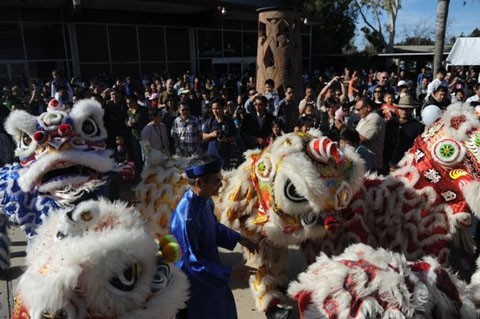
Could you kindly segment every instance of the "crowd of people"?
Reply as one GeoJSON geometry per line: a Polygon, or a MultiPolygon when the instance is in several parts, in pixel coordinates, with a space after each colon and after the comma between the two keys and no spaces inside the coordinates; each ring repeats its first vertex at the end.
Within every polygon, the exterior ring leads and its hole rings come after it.
{"type": "MultiPolygon", "coordinates": [[[[104,75],[99,75],[87,83],[77,78],[67,80],[59,70],[53,70],[51,79],[33,83],[30,88],[17,84],[4,87],[1,99],[0,118],[4,119],[12,109],[23,109],[35,115],[45,112],[49,99],[55,98],[63,103],[67,109],[73,108],[79,99],[90,98],[97,100],[105,110],[104,120],[108,135],[107,146],[115,151],[115,159],[120,162],[132,161],[140,173],[145,159],[145,144],[168,155],[190,156],[204,154],[220,158],[224,169],[235,167],[241,160],[243,151],[254,148],[263,148],[283,134],[295,131],[305,132],[314,127],[333,140],[354,146],[364,159],[369,170],[386,174],[393,168],[426,125],[454,101],[465,101],[474,106],[478,103],[480,92],[476,68],[455,68],[450,73],[441,68],[434,76],[424,67],[415,79],[408,78],[403,70],[397,72],[354,70],[345,67],[341,72],[328,71],[323,74],[305,75],[303,92],[297,92],[287,83],[282,83],[284,97],[274,90],[280,85],[269,79],[264,82],[265,92],[257,92],[254,76],[238,76],[231,74],[216,78],[196,76],[187,71],[181,76],[159,75],[121,78],[111,81],[104,75]]],[[[2,131],[1,143],[4,149],[12,149],[11,143],[2,131]]],[[[14,158],[4,154],[1,163],[10,162],[14,158]]]]}

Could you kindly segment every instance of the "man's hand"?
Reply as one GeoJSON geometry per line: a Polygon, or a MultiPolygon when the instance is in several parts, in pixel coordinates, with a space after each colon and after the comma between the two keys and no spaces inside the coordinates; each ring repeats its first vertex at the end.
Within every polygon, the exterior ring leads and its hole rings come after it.
{"type": "Polygon", "coordinates": [[[257,269],[246,265],[242,263],[243,264],[237,264],[234,266],[232,268],[230,279],[235,280],[245,280],[256,273],[257,269]]]}
{"type": "Polygon", "coordinates": [[[248,238],[243,236],[241,236],[239,240],[239,243],[243,246],[248,249],[250,253],[254,253],[258,252],[259,248],[257,243],[255,243],[248,238]]]}

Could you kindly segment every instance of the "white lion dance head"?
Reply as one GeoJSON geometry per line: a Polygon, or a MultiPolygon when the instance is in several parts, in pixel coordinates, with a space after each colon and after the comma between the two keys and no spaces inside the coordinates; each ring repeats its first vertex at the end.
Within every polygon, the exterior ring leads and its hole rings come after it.
{"type": "Polygon", "coordinates": [[[178,310],[185,307],[185,303],[188,297],[188,283],[185,275],[168,262],[162,254],[158,253],[158,246],[148,232],[138,212],[122,203],[112,203],[102,200],[81,202],[74,210],[64,213],[52,214],[46,222],[38,228],[38,234],[33,240],[27,251],[27,269],[20,279],[16,293],[16,303],[13,313],[12,319],[28,318],[35,319],[47,318],[68,319],[134,319],[154,319],[173,318],[178,310]]]}
{"type": "Polygon", "coordinates": [[[5,126],[8,133],[13,136],[17,144],[16,153],[23,168],[20,172],[19,185],[24,192],[30,192],[37,189],[40,193],[49,193],[54,195],[59,191],[63,192],[77,188],[81,185],[85,188],[93,188],[102,181],[102,174],[110,172],[114,169],[114,161],[110,157],[111,152],[107,151],[105,141],[107,133],[103,123],[103,110],[98,102],[86,99],[78,102],[68,114],[57,100],[50,100],[48,111],[41,114],[37,117],[21,110],[13,111],[6,121],[5,126]]]}

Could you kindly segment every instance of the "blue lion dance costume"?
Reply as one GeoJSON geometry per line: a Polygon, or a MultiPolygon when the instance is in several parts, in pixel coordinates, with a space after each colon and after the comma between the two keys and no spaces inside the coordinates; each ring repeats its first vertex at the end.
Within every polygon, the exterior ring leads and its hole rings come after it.
{"type": "Polygon", "coordinates": [[[15,154],[19,159],[19,163],[3,166],[0,171],[0,269],[6,269],[10,267],[9,254],[10,242],[6,232],[9,223],[20,226],[29,238],[34,237],[36,227],[41,224],[53,209],[74,207],[79,201],[107,195],[109,175],[115,170],[116,165],[105,145],[107,133],[103,123],[104,112],[99,103],[93,100],[82,100],[68,113],[60,102],[54,99],[49,102],[48,110],[37,117],[22,110],[12,111],[5,122],[5,129],[14,139],[17,145],[15,154]]]}

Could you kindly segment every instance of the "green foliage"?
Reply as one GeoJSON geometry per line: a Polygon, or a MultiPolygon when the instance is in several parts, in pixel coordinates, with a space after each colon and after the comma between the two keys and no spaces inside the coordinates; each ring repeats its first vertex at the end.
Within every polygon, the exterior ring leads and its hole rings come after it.
{"type": "Polygon", "coordinates": [[[382,51],[383,47],[383,45],[380,39],[379,32],[375,30],[376,31],[372,31],[370,28],[366,27],[362,27],[361,30],[363,32],[366,39],[370,44],[371,46],[377,53],[382,51]]]}
{"type": "Polygon", "coordinates": [[[427,37],[423,37],[417,36],[415,37],[408,37],[398,44],[403,45],[433,45],[435,44],[434,41],[427,37]]]}
{"type": "Polygon", "coordinates": [[[313,54],[340,53],[351,48],[351,41],[355,34],[355,29],[356,13],[351,4],[352,0],[306,0],[302,1],[296,0],[292,2],[297,2],[302,13],[313,22],[312,36],[313,50],[313,54]]]}
{"type": "Polygon", "coordinates": [[[470,37],[480,37],[480,30],[479,28],[475,28],[471,33],[469,36],[470,37]]]}

